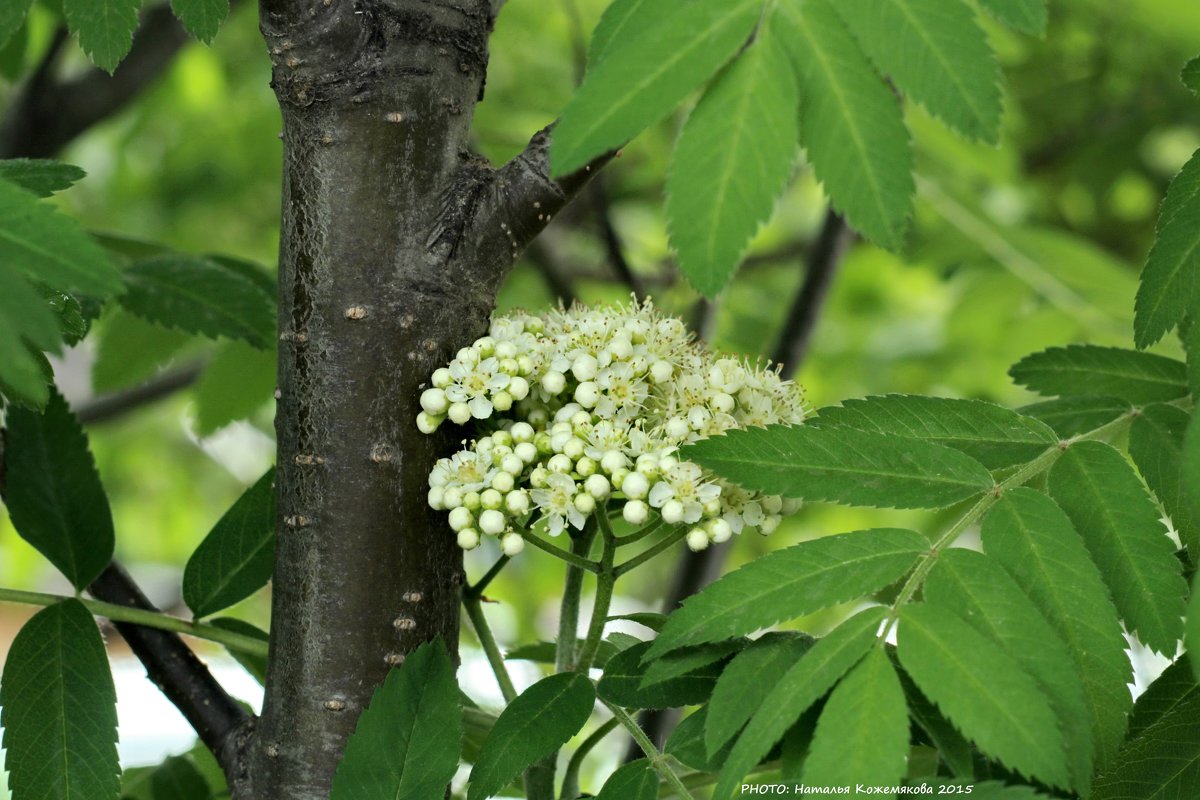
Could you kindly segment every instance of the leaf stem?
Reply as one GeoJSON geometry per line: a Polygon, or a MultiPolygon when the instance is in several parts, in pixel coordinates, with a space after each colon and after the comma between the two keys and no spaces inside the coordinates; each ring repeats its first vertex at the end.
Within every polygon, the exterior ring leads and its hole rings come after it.
{"type": "Polygon", "coordinates": [[[694,800],[693,796],[670,766],[667,757],[660,753],[653,743],[633,718],[621,708],[601,698],[601,702],[613,713],[615,719],[625,728],[641,749],[656,770],[663,779],[676,793],[681,800],[694,800]]]}
{"type": "Polygon", "coordinates": [[[506,702],[511,703],[517,696],[517,692],[505,665],[503,657],[484,614],[480,598],[473,596],[463,596],[463,604],[493,672],[506,702]]]}
{"type": "Polygon", "coordinates": [[[686,536],[687,526],[680,526],[658,543],[636,556],[615,567],[615,576],[620,577],[651,559],[674,545],[686,536]]]}
{"type": "MultiPolygon", "coordinates": [[[[248,655],[266,657],[268,652],[267,642],[205,623],[194,622],[163,613],[82,598],[80,602],[95,616],[105,618],[115,622],[127,623],[169,631],[219,643],[229,649],[248,655]]],[[[71,598],[67,596],[18,590],[0,587],[0,602],[5,602],[46,607],[71,598]]]]}
{"type": "Polygon", "coordinates": [[[894,626],[901,608],[911,600],[935,565],[937,557],[942,550],[950,545],[970,527],[982,518],[1003,496],[1008,490],[1019,487],[1046,471],[1075,443],[1081,441],[1104,439],[1126,427],[1140,413],[1140,409],[1133,409],[1116,419],[1083,434],[1061,441],[1049,448],[998,484],[981,498],[938,538],[927,552],[923,554],[905,582],[885,621],[884,634],[878,641],[883,642],[888,631],[894,626]]]}
{"type": "Polygon", "coordinates": [[[583,741],[572,755],[565,772],[560,792],[560,800],[574,800],[579,794],[579,775],[583,762],[594,747],[619,725],[619,721],[615,717],[608,720],[597,728],[583,741]]]}

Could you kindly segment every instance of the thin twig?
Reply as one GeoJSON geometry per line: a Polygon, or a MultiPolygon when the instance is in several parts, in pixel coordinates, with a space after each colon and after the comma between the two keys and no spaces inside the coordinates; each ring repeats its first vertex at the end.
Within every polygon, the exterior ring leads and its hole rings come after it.
{"type": "Polygon", "coordinates": [[[537,237],[526,250],[526,259],[539,273],[551,293],[563,306],[568,308],[576,302],[577,296],[572,280],[556,255],[543,237],[537,237]]]}
{"type": "Polygon", "coordinates": [[[807,261],[807,269],[804,280],[784,323],[772,361],[783,365],[783,377],[792,377],[806,356],[816,322],[837,270],[853,239],[853,233],[839,214],[830,209],[807,261]]]}
{"type": "Polygon", "coordinates": [[[625,250],[623,242],[612,218],[611,200],[602,176],[592,182],[589,193],[592,206],[610,266],[619,280],[625,284],[639,301],[644,300],[646,296],[646,289],[641,277],[633,271],[625,255],[625,250]]]}
{"type": "Polygon", "coordinates": [[[76,415],[82,424],[95,424],[110,421],[158,400],[169,396],[196,383],[205,368],[203,364],[192,364],[174,370],[162,373],[142,385],[96,398],[76,409],[76,415]]]}
{"type": "Polygon", "coordinates": [[[54,80],[66,30],[58,32],[42,61],[0,120],[0,157],[51,157],[86,130],[123,109],[148,86],[160,77],[189,38],[166,2],[146,10],[129,52],[112,75],[96,67],[66,81],[54,80]]]}

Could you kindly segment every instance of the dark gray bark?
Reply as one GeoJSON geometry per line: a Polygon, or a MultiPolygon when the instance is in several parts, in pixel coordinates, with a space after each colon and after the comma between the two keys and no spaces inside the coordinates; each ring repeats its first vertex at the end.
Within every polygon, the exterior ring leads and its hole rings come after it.
{"type": "Polygon", "coordinates": [[[278,515],[270,662],[265,701],[251,756],[252,786],[240,790],[238,797],[307,800],[327,797],[333,772],[359,714],[386,673],[420,642],[441,636],[454,648],[457,642],[462,558],[442,516],[426,505],[427,473],[436,457],[452,449],[451,435],[423,436],[415,426],[420,388],[434,370],[484,331],[500,283],[518,254],[589,176],[590,170],[560,183],[547,178],[548,131],[537,135],[526,152],[498,172],[467,151],[473,107],[482,94],[495,4],[486,0],[263,0],[261,25],[273,62],[273,84],[283,112],[284,176],[279,285],[278,515]]]}

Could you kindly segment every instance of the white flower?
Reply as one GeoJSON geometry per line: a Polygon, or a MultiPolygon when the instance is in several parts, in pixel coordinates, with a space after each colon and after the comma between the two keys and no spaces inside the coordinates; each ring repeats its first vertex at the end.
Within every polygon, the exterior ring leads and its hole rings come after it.
{"type": "Polygon", "coordinates": [[[451,458],[439,460],[431,473],[429,481],[431,486],[452,486],[464,492],[481,490],[489,485],[496,471],[490,463],[473,451],[466,450],[455,454],[451,458]]]}
{"type": "Polygon", "coordinates": [[[703,504],[719,497],[722,489],[714,483],[703,481],[703,472],[699,466],[691,462],[676,462],[665,471],[663,478],[651,488],[648,498],[650,505],[655,508],[663,508],[668,502],[677,501],[682,507],[682,521],[690,523],[698,522],[703,515],[703,504]]]}
{"type": "Polygon", "coordinates": [[[546,477],[546,488],[532,490],[531,496],[534,503],[546,515],[548,535],[555,536],[560,534],[568,522],[577,529],[582,529],[587,518],[575,505],[575,497],[578,493],[578,486],[569,476],[561,473],[552,473],[546,477]]]}
{"type": "Polygon", "coordinates": [[[472,365],[457,359],[450,364],[450,371],[454,382],[445,388],[445,396],[451,403],[467,403],[472,416],[478,419],[484,419],[492,415],[493,405],[489,395],[499,393],[509,385],[512,376],[500,371],[498,358],[491,357],[472,365]]]}
{"type": "Polygon", "coordinates": [[[429,506],[448,512],[462,548],[477,547],[482,534],[499,536],[503,551],[512,556],[525,545],[520,531],[512,531],[536,506],[553,536],[569,526],[581,529],[591,513],[611,513],[618,502],[628,523],[641,526],[656,516],[671,525],[688,523],[688,545],[696,548],[727,540],[749,525],[770,532],[797,504],[730,485],[677,456],[678,447],[735,428],[804,421],[805,411],[800,390],[776,371],[742,359],[711,355],[680,320],[663,315],[649,301],[610,308],[571,307],[536,316],[519,312],[494,318],[487,335],[461,349],[450,364],[435,371],[420,397],[419,430],[432,434],[446,418],[460,425],[487,418],[486,430],[454,456],[440,460],[429,475],[429,506]]]}

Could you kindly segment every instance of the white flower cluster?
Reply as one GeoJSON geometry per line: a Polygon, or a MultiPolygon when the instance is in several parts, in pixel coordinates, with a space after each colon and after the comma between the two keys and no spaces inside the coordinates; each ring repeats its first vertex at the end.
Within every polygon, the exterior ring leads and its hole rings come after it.
{"type": "Polygon", "coordinates": [[[755,493],[724,482],[675,454],[681,445],[735,428],[802,422],[805,416],[800,387],[781,379],[776,371],[737,359],[716,357],[694,340],[680,320],[662,314],[648,303],[606,308],[573,307],[540,317],[517,313],[494,319],[488,335],[460,351],[448,367],[437,369],[422,396],[417,424],[424,433],[433,433],[447,419],[460,425],[479,419],[489,432],[450,458],[441,459],[429,475],[429,505],[446,512],[462,549],[477,548],[482,534],[498,536],[504,552],[513,556],[524,548],[521,530],[541,519],[551,537],[570,527],[582,529],[589,515],[619,505],[625,521],[641,526],[656,513],[666,525],[691,525],[686,540],[694,551],[724,541],[748,526],[769,534],[799,502],[755,493]]]}

